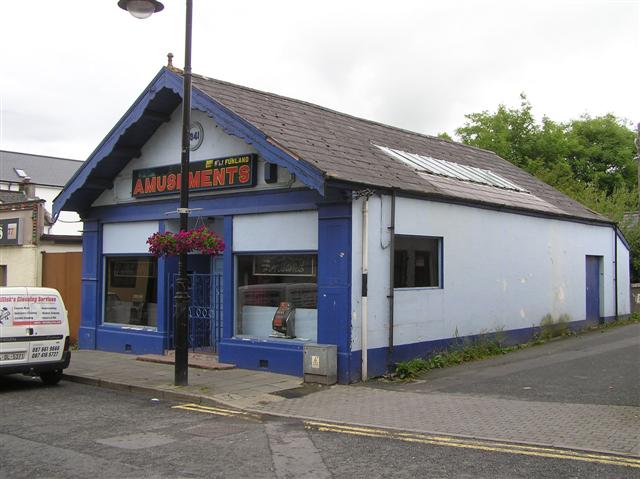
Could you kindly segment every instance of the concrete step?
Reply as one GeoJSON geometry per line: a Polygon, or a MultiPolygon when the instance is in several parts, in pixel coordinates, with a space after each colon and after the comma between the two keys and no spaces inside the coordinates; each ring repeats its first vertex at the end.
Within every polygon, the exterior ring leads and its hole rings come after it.
{"type": "MultiPolygon", "coordinates": [[[[188,353],[188,366],[201,369],[216,370],[226,370],[235,368],[235,364],[219,363],[217,355],[210,353],[188,353]]],[[[146,355],[137,356],[136,359],[140,361],[152,362],[164,364],[175,364],[175,351],[167,351],[165,355],[148,354],[146,355]]]]}

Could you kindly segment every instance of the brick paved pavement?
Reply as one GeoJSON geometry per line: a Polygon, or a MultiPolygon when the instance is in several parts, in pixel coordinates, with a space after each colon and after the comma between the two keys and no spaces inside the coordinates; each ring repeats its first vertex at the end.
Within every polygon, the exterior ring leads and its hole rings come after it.
{"type": "Polygon", "coordinates": [[[548,445],[552,446],[613,452],[640,456],[640,408],[623,406],[609,406],[526,401],[441,393],[422,394],[390,391],[368,388],[344,386],[335,386],[323,391],[300,398],[254,406],[253,410],[294,417],[299,417],[413,431],[466,436],[479,438],[548,445]]]}
{"type": "MultiPolygon", "coordinates": [[[[302,386],[300,378],[269,373],[236,369],[224,371],[190,369],[189,387],[173,387],[173,366],[135,361],[135,356],[95,351],[78,351],[73,353],[71,366],[66,372],[69,379],[92,384],[147,393],[161,398],[194,402],[213,401],[255,412],[333,422],[340,422],[432,434],[441,434],[625,454],[640,457],[640,409],[633,400],[628,405],[582,404],[580,394],[565,397],[559,402],[482,394],[431,390],[436,384],[450,388],[468,382],[467,371],[461,368],[458,373],[450,371],[447,378],[410,385],[390,385],[391,389],[358,385],[304,388],[302,397],[284,398],[298,395],[288,391],[302,386]]],[[[471,376],[499,374],[510,379],[508,373],[524,369],[514,354],[509,361],[510,368],[501,363],[506,360],[498,359],[495,369],[476,372],[471,376]]],[[[523,352],[523,356],[534,367],[556,347],[552,345],[535,351],[523,352]]],[[[584,347],[594,355],[600,351],[585,342],[584,347]]],[[[633,327],[617,333],[624,336],[640,329],[633,327]]],[[[564,347],[576,348],[580,343],[569,340],[564,347]]],[[[468,366],[472,369],[481,369],[482,364],[468,366]]],[[[558,351],[554,351],[555,360],[561,357],[558,351]]],[[[633,359],[629,366],[637,372],[633,359]]],[[[596,371],[592,381],[603,373],[596,371]]],[[[620,340],[618,345],[625,346],[625,340],[620,340]]],[[[563,376],[568,382],[571,376],[563,376]]],[[[605,389],[608,382],[601,385],[605,389]]]]}

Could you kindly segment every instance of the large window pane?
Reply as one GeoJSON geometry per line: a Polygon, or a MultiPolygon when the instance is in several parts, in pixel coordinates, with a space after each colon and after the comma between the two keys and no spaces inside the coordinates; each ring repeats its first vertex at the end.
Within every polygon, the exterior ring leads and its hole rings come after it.
{"type": "Polygon", "coordinates": [[[442,238],[396,235],[394,239],[395,244],[394,257],[394,288],[415,287],[440,287],[441,278],[440,251],[442,238]]]}
{"type": "Polygon", "coordinates": [[[280,304],[286,302],[295,308],[295,338],[316,341],[317,337],[317,279],[316,266],[317,256],[313,254],[270,254],[266,255],[237,255],[238,272],[237,281],[238,289],[237,296],[238,300],[236,334],[257,337],[272,337],[272,320],[280,304]]]}
{"type": "Polygon", "coordinates": [[[131,257],[106,257],[106,266],[105,316],[103,322],[112,323],[157,327],[157,259],[150,257],[131,257]]]}

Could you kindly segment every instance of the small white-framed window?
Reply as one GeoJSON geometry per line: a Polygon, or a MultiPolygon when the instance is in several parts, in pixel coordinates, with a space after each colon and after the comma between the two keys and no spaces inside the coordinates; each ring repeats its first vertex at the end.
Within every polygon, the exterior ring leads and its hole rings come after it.
{"type": "Polygon", "coordinates": [[[394,288],[442,288],[442,238],[436,237],[401,235],[394,235],[394,288]]]}

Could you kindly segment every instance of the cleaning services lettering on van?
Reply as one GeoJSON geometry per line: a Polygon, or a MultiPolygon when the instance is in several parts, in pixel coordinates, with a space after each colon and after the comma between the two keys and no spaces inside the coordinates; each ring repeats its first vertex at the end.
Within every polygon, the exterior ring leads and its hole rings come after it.
{"type": "Polygon", "coordinates": [[[71,353],[69,349],[70,335],[66,308],[58,291],[50,288],[12,287],[2,287],[0,291],[0,375],[21,373],[28,375],[38,375],[45,384],[51,385],[60,382],[64,369],[69,366],[71,353]]]}

